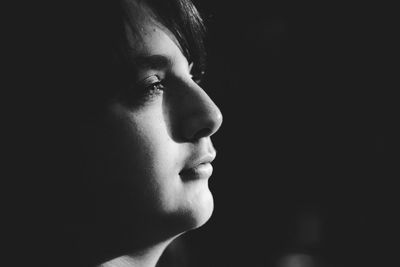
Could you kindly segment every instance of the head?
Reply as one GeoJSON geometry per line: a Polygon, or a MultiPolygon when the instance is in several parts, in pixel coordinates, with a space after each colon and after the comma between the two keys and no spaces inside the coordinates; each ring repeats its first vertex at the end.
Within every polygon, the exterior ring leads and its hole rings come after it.
{"type": "Polygon", "coordinates": [[[93,235],[123,236],[123,245],[141,246],[168,239],[204,224],[213,212],[213,198],[208,185],[216,152],[210,138],[219,128],[222,122],[221,112],[200,85],[198,79],[204,71],[204,52],[203,41],[204,27],[198,13],[190,1],[184,0],[122,0],[112,2],[109,10],[112,15],[108,22],[111,45],[111,64],[96,68],[103,69],[103,75],[97,76],[96,86],[86,88],[86,97],[81,97],[80,110],[80,162],[79,186],[85,189],[79,193],[85,201],[78,203],[84,215],[75,221],[75,225],[83,225],[83,229],[93,231],[93,235]]]}

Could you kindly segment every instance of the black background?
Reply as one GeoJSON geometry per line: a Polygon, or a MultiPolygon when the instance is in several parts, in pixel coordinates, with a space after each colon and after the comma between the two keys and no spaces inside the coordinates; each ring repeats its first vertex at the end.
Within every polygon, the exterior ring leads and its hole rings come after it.
{"type": "MultiPolygon", "coordinates": [[[[394,96],[398,88],[398,45],[395,41],[398,34],[396,9],[384,2],[368,3],[364,1],[260,1],[196,0],[208,27],[207,43],[208,67],[204,87],[220,108],[224,116],[223,126],[212,138],[218,153],[210,183],[215,201],[214,215],[206,225],[179,238],[167,251],[160,264],[182,267],[276,266],[282,256],[292,253],[304,253],[318,259],[320,266],[386,266],[396,264],[395,258],[398,253],[397,218],[398,140],[398,99],[394,96]],[[316,240],[308,242],[306,236],[314,231],[300,225],[316,221],[319,227],[316,240]]],[[[85,48],[85,40],[105,29],[93,23],[80,23],[97,12],[95,4],[69,1],[40,3],[34,0],[26,4],[18,1],[11,18],[6,19],[10,34],[3,38],[6,45],[4,61],[12,74],[7,75],[4,98],[7,103],[4,114],[11,123],[3,128],[9,135],[3,139],[8,145],[4,151],[13,164],[8,164],[9,172],[4,177],[4,186],[16,184],[6,202],[10,204],[10,227],[3,228],[10,234],[16,255],[8,256],[19,264],[24,261],[41,266],[51,266],[51,261],[44,260],[50,254],[36,247],[43,239],[40,229],[51,226],[51,220],[43,226],[41,218],[49,217],[46,208],[41,215],[41,203],[50,206],[51,201],[37,193],[52,188],[47,182],[60,186],[56,175],[67,176],[67,170],[58,168],[56,155],[70,144],[68,126],[75,107],[68,101],[81,97],[72,82],[95,72],[87,69],[81,55],[89,61],[98,59],[99,52],[109,51],[106,43],[85,48]],[[33,255],[43,260],[35,262],[33,255]]]]}
{"type": "Polygon", "coordinates": [[[398,212],[395,198],[397,194],[395,183],[398,178],[393,172],[398,162],[396,127],[398,123],[396,112],[397,101],[393,94],[397,91],[396,73],[395,16],[392,8],[384,3],[305,1],[197,1],[208,25],[208,68],[204,87],[221,109],[224,116],[223,125],[213,138],[218,154],[210,184],[215,200],[215,209],[212,219],[203,227],[185,235],[178,242],[184,243],[188,266],[277,266],[278,259],[290,253],[304,253],[311,256],[321,266],[382,266],[393,261],[392,257],[396,254],[395,218],[398,212]],[[300,226],[308,213],[313,215],[320,228],[316,242],[308,242],[297,236],[311,233],[300,226]]]}

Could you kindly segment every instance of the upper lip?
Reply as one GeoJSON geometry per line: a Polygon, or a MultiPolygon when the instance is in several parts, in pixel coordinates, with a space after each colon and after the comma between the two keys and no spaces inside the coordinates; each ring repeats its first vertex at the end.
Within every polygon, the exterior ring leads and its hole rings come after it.
{"type": "Polygon", "coordinates": [[[190,161],[190,162],[187,166],[186,165],[182,171],[187,170],[193,169],[202,164],[210,163],[215,159],[216,155],[216,151],[213,151],[213,152],[202,155],[194,160],[190,161]]]}

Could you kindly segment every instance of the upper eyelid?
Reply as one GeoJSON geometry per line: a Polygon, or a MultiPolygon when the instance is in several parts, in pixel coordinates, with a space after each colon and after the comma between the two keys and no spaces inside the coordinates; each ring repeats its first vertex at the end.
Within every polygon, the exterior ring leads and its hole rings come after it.
{"type": "MultiPolygon", "coordinates": [[[[136,86],[144,87],[149,86],[155,83],[164,82],[166,77],[162,77],[158,74],[151,74],[153,75],[148,75],[144,78],[139,80],[136,82],[136,86]]],[[[204,74],[204,70],[200,73],[193,73],[194,67],[194,62],[190,62],[188,66],[189,77],[195,82],[199,84],[203,79],[204,74]]],[[[167,76],[166,73],[165,75],[161,75],[163,76],[167,76]]]]}
{"type": "Polygon", "coordinates": [[[151,85],[155,83],[161,82],[161,80],[159,76],[157,75],[151,75],[137,82],[137,85],[142,86],[147,86],[151,85]]]}

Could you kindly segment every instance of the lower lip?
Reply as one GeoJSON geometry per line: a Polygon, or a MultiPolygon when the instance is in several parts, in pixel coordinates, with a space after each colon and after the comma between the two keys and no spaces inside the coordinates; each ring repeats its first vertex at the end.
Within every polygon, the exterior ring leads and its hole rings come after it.
{"type": "Polygon", "coordinates": [[[199,165],[194,168],[185,170],[180,173],[180,177],[181,176],[183,180],[192,180],[207,179],[212,175],[213,169],[212,165],[209,163],[205,163],[199,165]]]}

